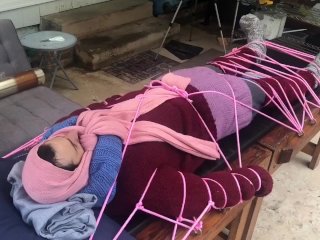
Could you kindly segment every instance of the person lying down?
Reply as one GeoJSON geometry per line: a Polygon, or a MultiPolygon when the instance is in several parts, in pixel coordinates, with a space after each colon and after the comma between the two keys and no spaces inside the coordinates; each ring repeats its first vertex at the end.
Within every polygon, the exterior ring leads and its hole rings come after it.
{"type": "MultiPolygon", "coordinates": [[[[212,65],[206,65],[175,71],[152,83],[148,89],[129,93],[123,96],[113,96],[102,103],[89,105],[90,110],[84,109],[77,111],[54,125],[44,133],[43,140],[29,151],[25,163],[20,163],[23,189],[34,203],[46,205],[61,203],[80,195],[93,196],[94,200],[90,199],[90,207],[101,207],[109,191],[111,192],[107,208],[108,215],[118,217],[127,217],[138,203],[151,176],[156,173],[143,200],[143,206],[147,209],[175,219],[180,216],[191,219],[200,215],[211,200],[213,209],[221,209],[231,207],[254,196],[264,196],[272,191],[272,179],[268,172],[259,166],[246,166],[229,171],[213,172],[201,177],[193,173],[206,161],[221,158],[216,144],[209,135],[218,140],[236,132],[236,118],[240,129],[248,125],[254,116],[252,110],[241,105],[237,105],[237,117],[235,116],[234,103],[219,94],[206,93],[191,95],[195,92],[213,90],[234,97],[239,101],[256,109],[273,106],[262,89],[273,95],[272,87],[281,95],[278,85],[266,78],[254,79],[256,86],[242,77],[222,73],[220,69],[212,65]],[[130,127],[135,118],[138,108],[138,116],[131,132],[130,127]],[[206,123],[206,128],[201,119],[206,123]],[[184,193],[186,198],[183,203],[184,193]]],[[[240,24],[248,38],[248,43],[239,54],[249,53],[260,57],[266,52],[260,20],[250,13],[240,19],[240,24]]],[[[320,55],[300,73],[312,88],[318,87],[315,76],[320,76],[320,55]]],[[[291,102],[297,101],[292,93],[298,86],[304,94],[308,90],[300,81],[296,85],[287,81],[279,81],[291,102]]],[[[31,215],[23,209],[24,204],[15,204],[26,220],[31,215]]],[[[20,200],[19,192],[13,190],[12,195],[15,203],[20,200]]],[[[81,239],[89,236],[94,228],[80,236],[78,235],[73,239],[81,239]]],[[[12,171],[9,180],[15,178],[16,171],[12,171]]],[[[219,57],[219,61],[228,61],[225,57],[219,57]]],[[[50,238],[49,234],[45,235],[42,230],[42,236],[50,238]]],[[[72,239],[70,235],[64,239],[72,239]]]]}

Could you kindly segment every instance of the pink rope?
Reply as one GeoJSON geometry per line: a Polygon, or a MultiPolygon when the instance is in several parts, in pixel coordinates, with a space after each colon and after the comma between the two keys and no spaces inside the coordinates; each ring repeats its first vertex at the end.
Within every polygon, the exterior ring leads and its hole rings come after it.
{"type": "MultiPolygon", "coordinates": [[[[231,173],[235,176],[239,176],[246,180],[248,183],[254,187],[254,185],[250,179],[243,175],[238,173],[231,173]]],[[[241,196],[241,198],[243,202],[243,198],[241,196]]]]}
{"type": "Polygon", "coordinates": [[[241,150],[240,146],[239,129],[238,119],[237,104],[235,95],[233,90],[232,87],[229,82],[224,79],[227,84],[228,85],[230,90],[231,90],[232,96],[234,107],[235,122],[236,132],[237,147],[238,155],[238,162],[240,169],[242,166],[241,150]]]}
{"type": "Polygon", "coordinates": [[[204,184],[206,187],[208,194],[209,201],[208,202],[209,204],[213,204],[214,207],[215,205],[215,204],[212,200],[212,194],[209,186],[207,182],[202,178],[202,180],[204,184]]]}
{"type": "MultiPolygon", "coordinates": [[[[290,70],[292,69],[287,68],[288,71],[297,77],[297,79],[300,79],[300,81],[304,82],[304,83],[308,90],[316,101],[317,101],[319,105],[320,104],[320,100],[318,96],[317,96],[313,90],[303,77],[301,77],[297,72],[290,70]]],[[[282,66],[281,63],[278,62],[273,59],[271,60],[275,62],[276,63],[281,65],[279,66],[282,66]]],[[[316,75],[315,78],[319,83],[319,81],[317,77],[316,75]]],[[[270,57],[266,56],[266,58],[271,59],[270,57]]],[[[286,68],[285,65],[284,68],[286,68]]]]}
{"type": "MultiPolygon", "coordinates": [[[[210,131],[207,125],[200,114],[194,106],[190,103],[191,107],[195,110],[199,118],[203,125],[206,129],[210,137],[215,144],[216,144],[218,152],[220,153],[220,155],[224,161],[227,166],[229,170],[232,170],[232,168],[230,164],[226,158],[224,154],[219,146],[217,142],[210,131]]],[[[206,93],[207,91],[204,91],[200,92],[189,94],[189,96],[195,95],[197,94],[206,93]]],[[[208,91],[209,92],[217,92],[215,91],[208,91]]]]}
{"type": "Polygon", "coordinates": [[[4,156],[3,157],[3,158],[7,158],[23,150],[25,150],[29,149],[37,144],[42,140],[43,134],[43,133],[41,134],[27,142],[21,146],[14,150],[4,156]]]}
{"type": "Polygon", "coordinates": [[[236,204],[239,204],[243,202],[242,194],[240,185],[238,180],[235,176],[234,173],[231,173],[231,174],[235,181],[237,186],[237,188],[239,195],[240,201],[236,204]]]}
{"type": "MultiPolygon", "coordinates": [[[[215,204],[212,201],[212,195],[208,183],[205,181],[210,181],[216,184],[221,188],[224,195],[225,201],[223,208],[225,208],[227,201],[227,195],[225,190],[222,185],[213,179],[206,178],[202,179],[208,192],[209,199],[208,204],[197,219],[193,221],[182,217],[185,206],[186,196],[186,184],[184,176],[181,172],[179,172],[183,183],[183,199],[181,209],[178,218],[174,220],[162,215],[147,209],[143,205],[143,200],[155,176],[157,170],[156,169],[150,178],[146,187],[137,205],[117,234],[114,239],[118,238],[129,222],[137,211],[140,210],[144,212],[155,216],[167,221],[176,224],[173,231],[172,240],[176,237],[177,229],[178,225],[189,229],[183,238],[186,239],[190,235],[192,231],[201,229],[202,225],[201,220],[211,207],[216,208],[215,204]],[[181,222],[193,223],[191,227],[181,222]]],[[[241,159],[239,133],[239,129],[237,117],[237,104],[247,107],[254,109],[253,108],[236,100],[234,92],[229,83],[228,83],[232,93],[232,97],[228,95],[226,97],[233,101],[235,110],[237,142],[238,153],[239,157],[239,165],[242,166],[241,159]]],[[[213,91],[206,91],[189,94],[186,91],[173,87],[167,85],[162,82],[154,81],[149,86],[150,88],[159,87],[152,84],[159,84],[165,89],[176,92],[179,96],[184,98],[191,102],[188,97],[194,94],[201,94],[209,92],[213,93],[220,93],[213,91]]],[[[284,114],[299,131],[303,125],[299,123],[295,115],[291,105],[289,104],[290,111],[285,106],[285,102],[281,102],[279,107],[284,113],[284,114]]],[[[242,194],[239,182],[236,176],[239,176],[247,180],[250,184],[254,184],[246,177],[237,173],[232,173],[238,188],[241,203],[243,201],[242,194]]],[[[294,91],[304,108],[302,120],[304,120],[306,112],[310,114],[309,110],[307,106],[307,102],[302,100],[293,87],[294,91]]],[[[127,145],[129,141],[134,123],[139,114],[142,99],[141,99],[136,115],[131,127],[126,144],[127,145]]],[[[263,182],[257,172],[250,168],[249,168],[257,177],[259,184],[258,190],[260,190],[263,182]]],[[[198,112],[198,114],[213,141],[215,141],[209,129],[198,112]]],[[[287,102],[289,101],[281,85],[277,82],[280,88],[283,92],[287,102]]],[[[276,72],[278,76],[281,76],[288,79],[288,75],[276,72]]],[[[282,101],[273,88],[273,93],[276,97],[278,101],[282,101]]],[[[302,54],[298,56],[304,59],[309,57],[302,54]]],[[[225,157],[217,144],[220,153],[221,152],[221,156],[225,157]]],[[[276,102],[275,101],[270,95],[270,101],[276,102]]],[[[295,52],[289,52],[292,54],[299,54],[295,52]]],[[[243,74],[236,69],[235,72],[243,74]]],[[[123,158],[125,153],[126,147],[123,153],[123,158]]],[[[228,163],[227,165],[231,170],[231,167],[228,163]]],[[[271,47],[277,48],[277,46],[273,46],[271,47]]],[[[267,70],[271,71],[268,67],[267,70]]],[[[227,95],[221,93],[221,95],[227,95]]]]}
{"type": "Polygon", "coordinates": [[[206,207],[200,215],[196,220],[194,223],[189,229],[182,239],[182,240],[186,240],[194,229],[197,227],[197,224],[198,226],[201,220],[208,211],[210,210],[211,206],[212,205],[207,205],[206,207]]]}
{"type": "Polygon", "coordinates": [[[259,182],[259,186],[257,190],[258,191],[261,189],[262,185],[262,180],[260,176],[254,169],[250,168],[247,168],[254,173],[256,175],[259,182]]]}
{"type": "MultiPolygon", "coordinates": [[[[215,180],[208,178],[203,178],[204,181],[209,181],[214,183],[218,185],[221,189],[224,196],[224,200],[225,199],[223,207],[221,209],[224,209],[226,206],[228,201],[228,197],[225,189],[220,183],[215,180]]],[[[219,208],[214,207],[217,209],[219,209],[219,208]]]]}
{"type": "MultiPolygon", "coordinates": [[[[143,205],[142,203],[143,199],[145,196],[154,178],[157,171],[157,169],[156,169],[151,176],[141,197],[135,208],[128,218],[119,230],[115,237],[112,239],[118,239],[121,234],[124,230],[125,228],[131,220],[136,212],[140,209],[141,211],[143,205]]],[[[91,238],[89,239],[91,240],[91,238]]]]}
{"type": "MultiPolygon", "coordinates": [[[[250,109],[251,110],[256,112],[256,113],[260,114],[265,117],[287,128],[293,131],[298,132],[297,130],[293,128],[288,125],[283,123],[276,119],[271,117],[266,114],[247,105],[241,102],[237,101],[237,103],[250,109]]],[[[226,97],[231,99],[231,97],[225,94],[219,92],[213,91],[200,91],[202,92],[198,92],[189,94],[190,96],[199,94],[208,93],[215,93],[220,94],[226,97]]],[[[263,90],[258,84],[252,81],[248,80],[245,81],[253,82],[251,83],[255,84],[263,90]]],[[[270,95],[267,92],[266,95],[270,97],[270,99],[272,99],[270,95]]],[[[282,111],[281,107],[280,109],[279,107],[280,111],[282,111]]],[[[283,114],[286,116],[286,115],[284,112],[283,114]]],[[[273,100],[272,100],[273,102],[275,101],[273,100]]],[[[276,103],[275,104],[276,106],[276,103]]]]}
{"type": "MultiPolygon", "coordinates": [[[[248,81],[254,84],[262,90],[266,95],[274,104],[287,118],[296,128],[298,128],[293,116],[292,115],[283,102],[280,98],[276,91],[268,84],[267,84],[272,91],[274,95],[275,96],[270,96],[260,85],[253,81],[250,81],[249,79],[245,79],[243,80],[248,81]],[[277,103],[274,99],[276,97],[278,101],[277,103]],[[279,106],[280,103],[281,107],[279,106]],[[278,103],[279,101],[279,104],[278,103]]],[[[224,66],[218,63],[216,63],[214,64],[222,68],[225,68],[230,71],[242,74],[244,76],[251,78],[251,77],[249,74],[240,72],[231,68],[224,66]]],[[[225,63],[223,64],[227,65],[231,65],[233,64],[225,63]]],[[[255,74],[255,71],[254,72],[255,74]]]]}
{"type": "MultiPolygon", "coordinates": [[[[243,61],[251,64],[262,68],[265,70],[269,71],[269,72],[281,77],[285,78],[291,82],[294,82],[295,85],[297,86],[301,93],[302,95],[301,89],[300,91],[298,84],[286,76],[282,74],[279,74],[276,69],[269,70],[272,68],[270,68],[262,65],[258,63],[255,63],[246,59],[246,58],[241,57],[237,57],[237,59],[239,59],[243,61]]],[[[291,111],[291,112],[295,118],[295,122],[297,123],[299,122],[294,112],[292,105],[288,99],[283,88],[277,80],[272,77],[269,78],[275,81],[280,88],[282,92],[285,97],[287,104],[289,107],[291,111]]],[[[297,125],[301,131],[302,127],[302,126],[297,125]]],[[[300,97],[301,96],[297,95],[297,98],[300,99],[300,97]]],[[[304,84],[306,84],[305,82],[304,84]]]]}
{"type": "MultiPolygon", "coordinates": [[[[269,95],[261,86],[253,81],[246,79],[243,80],[250,82],[254,84],[262,90],[266,95],[283,114],[283,115],[287,117],[287,118],[290,122],[296,129],[294,129],[285,124],[278,122],[280,124],[296,132],[300,132],[301,131],[300,126],[299,126],[291,115],[289,111],[281,100],[280,98],[274,89],[268,84],[274,95],[280,103],[281,107],[278,104],[274,99],[274,97],[269,95]]],[[[233,71],[240,72],[233,69],[229,68],[225,66],[220,66],[223,67],[230,71],[233,71]]],[[[251,76],[245,73],[243,75],[250,77],[252,77],[251,76]]],[[[270,119],[274,121],[276,120],[273,118],[268,118],[270,119]]],[[[220,64],[215,64],[218,65],[220,64]]]]}
{"type": "MultiPolygon", "coordinates": [[[[147,92],[149,90],[146,90],[140,100],[138,104],[137,110],[135,114],[134,118],[130,127],[129,131],[122,154],[122,162],[127,148],[128,147],[130,138],[133,130],[134,125],[140,113],[141,106],[144,98],[144,96],[147,92]]],[[[102,218],[108,202],[111,195],[112,191],[114,187],[119,173],[118,173],[111,187],[108,192],[98,216],[96,223],[96,228],[97,228],[102,218]]],[[[90,236],[89,240],[92,240],[94,236],[95,232],[90,236]]]]}
{"type": "Polygon", "coordinates": [[[297,58],[308,63],[311,61],[312,61],[316,58],[314,56],[300,51],[296,50],[280,45],[277,44],[272,42],[266,41],[265,40],[265,45],[272,49],[282,51],[280,52],[284,52],[289,55],[297,58]]]}
{"type": "MultiPolygon", "coordinates": [[[[264,57],[274,64],[282,67],[290,73],[293,75],[290,75],[288,74],[286,75],[294,78],[304,83],[304,84],[317,102],[320,103],[320,101],[319,97],[315,94],[313,90],[304,78],[295,71],[294,71],[288,67],[288,66],[277,61],[273,59],[266,55],[264,55],[264,57]]],[[[320,82],[319,78],[313,74],[313,75],[318,83],[320,82]]],[[[297,69],[301,70],[303,69],[299,68],[297,69]]]]}
{"type": "MultiPolygon", "coordinates": [[[[307,89],[316,96],[315,99],[316,103],[298,98],[304,96],[300,90],[300,96],[293,87],[293,90],[303,107],[302,122],[299,122],[281,85],[277,82],[280,88],[283,92],[287,102],[287,104],[283,102],[275,90],[270,86],[274,96],[270,96],[259,86],[266,94],[269,98],[279,109],[283,113],[296,129],[293,128],[237,100],[231,85],[227,82],[232,92],[232,96],[216,91],[205,91],[189,94],[185,91],[174,86],[170,86],[160,81],[152,81],[149,86],[149,89],[159,87],[161,87],[176,93],[177,96],[185,98],[191,105],[198,115],[205,127],[213,142],[215,142],[222,157],[225,161],[229,169],[232,170],[231,166],[228,162],[210,131],[208,127],[199,113],[192,105],[189,96],[206,93],[220,94],[230,100],[234,103],[238,153],[239,157],[239,164],[242,168],[239,132],[239,127],[237,115],[237,104],[248,108],[296,132],[302,131],[303,124],[306,112],[312,121],[312,114],[308,104],[316,107],[320,107],[320,100],[311,89],[307,89]],[[289,103],[290,111],[286,106],[289,103]],[[278,105],[275,99],[280,103],[278,105]],[[154,86],[158,84],[161,86],[154,86]]],[[[201,220],[204,216],[211,208],[218,209],[212,199],[212,195],[207,180],[218,185],[221,189],[224,196],[224,204],[222,208],[226,207],[228,200],[225,188],[220,183],[212,179],[206,178],[202,179],[208,192],[208,204],[199,216],[193,220],[183,218],[183,213],[186,201],[186,183],[184,175],[180,172],[179,173],[182,179],[183,187],[183,199],[180,213],[177,219],[174,220],[145,208],[143,205],[143,201],[157,172],[157,168],[151,176],[136,206],[128,218],[119,230],[114,239],[118,238],[135,214],[139,210],[167,221],[175,224],[172,238],[175,238],[178,226],[189,229],[183,238],[184,240],[190,235],[192,231],[197,231],[201,230],[202,226],[201,220]],[[186,222],[193,225],[190,226],[181,222],[186,222]]],[[[294,75],[294,76],[284,72],[272,71],[272,73],[292,81],[289,76],[306,82],[303,78],[292,70],[297,68],[283,64],[277,63],[266,56],[267,60],[261,59],[259,60],[280,65],[288,72],[294,75]]],[[[312,60],[315,57],[292,49],[283,48],[279,45],[267,42],[268,46],[279,51],[283,51],[304,61],[312,60]]],[[[135,122],[139,116],[142,103],[148,88],[141,97],[140,95],[140,100],[126,140],[122,156],[123,159],[133,131],[135,122]]],[[[211,64],[219,66],[223,71],[227,70],[243,76],[249,75],[241,72],[237,69],[246,69],[237,63],[231,64],[235,69],[230,68],[229,63],[221,62],[215,62],[211,64]]],[[[8,157],[24,149],[32,146],[41,141],[43,133],[12,152],[4,157],[8,157]]],[[[235,56],[243,47],[232,50],[232,53],[227,54],[226,57],[239,59],[263,68],[271,72],[271,68],[257,64],[245,58],[235,56]]],[[[113,188],[114,188],[116,180],[115,180],[105,200],[97,219],[96,228],[97,228],[104,212],[113,188]]],[[[245,179],[251,184],[254,185],[249,179],[241,174],[236,173],[232,173],[238,188],[241,203],[243,201],[242,194],[239,182],[236,176],[239,176],[245,179]]],[[[256,175],[259,183],[258,191],[261,189],[262,181],[258,173],[250,167],[249,169],[256,175]]],[[[94,233],[90,236],[90,240],[94,238],[94,233]]],[[[315,76],[319,84],[320,80],[315,76]]],[[[246,80],[255,84],[254,81],[246,80]]],[[[306,87],[311,87],[307,83],[306,87]]]]}
{"type": "MultiPolygon", "coordinates": [[[[181,222],[183,213],[184,211],[186,199],[186,183],[184,175],[179,171],[178,172],[180,175],[182,180],[183,186],[183,196],[182,203],[179,215],[177,219],[177,222],[181,222]]],[[[179,225],[175,224],[173,233],[172,238],[172,239],[176,239],[175,238],[177,230],[177,226],[179,225]]]]}

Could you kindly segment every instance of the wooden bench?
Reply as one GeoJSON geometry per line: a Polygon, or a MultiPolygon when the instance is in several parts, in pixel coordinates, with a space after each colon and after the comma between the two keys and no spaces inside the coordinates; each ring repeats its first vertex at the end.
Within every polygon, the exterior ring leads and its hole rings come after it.
{"type": "MultiPolygon", "coordinates": [[[[309,166],[312,170],[319,164],[320,146],[320,138],[316,144],[311,142],[320,130],[320,113],[319,109],[312,109],[316,122],[312,124],[309,119],[305,121],[304,134],[300,136],[290,130],[279,125],[274,128],[267,134],[258,140],[256,144],[244,151],[242,155],[244,166],[250,164],[257,164],[267,169],[272,173],[278,169],[280,165],[288,162],[300,151],[312,156],[309,166]]],[[[207,214],[203,220],[203,231],[198,234],[191,234],[188,239],[243,240],[247,240],[251,239],[262,203],[263,198],[254,198],[254,199],[222,212],[212,212],[207,214]]],[[[135,233],[135,237],[140,240],[153,239],[171,239],[173,230],[173,225],[163,221],[158,220],[154,220],[141,231],[135,233]]],[[[176,239],[182,239],[187,230],[179,228],[176,239]]],[[[236,165],[238,161],[234,161],[232,165],[236,165]]]]}
{"type": "Polygon", "coordinates": [[[319,163],[320,145],[320,138],[317,142],[317,144],[310,142],[317,134],[320,130],[320,113],[319,109],[313,109],[312,111],[317,123],[311,123],[309,119],[305,124],[304,130],[304,134],[301,136],[279,125],[272,130],[266,135],[259,140],[259,144],[263,146],[272,151],[272,159],[270,163],[269,170],[272,174],[281,164],[289,162],[297,153],[301,151],[311,156],[312,156],[311,162],[309,164],[310,169],[315,169],[319,163]]]}
{"type": "MultiPolygon", "coordinates": [[[[197,234],[191,234],[188,239],[215,239],[220,240],[224,239],[233,240],[243,240],[251,238],[255,225],[260,207],[262,202],[262,198],[255,198],[250,201],[245,202],[239,205],[221,212],[211,212],[205,215],[203,222],[203,229],[201,233],[197,234]]],[[[135,237],[140,240],[145,240],[149,239],[158,240],[171,239],[174,225],[167,222],[159,220],[155,220],[150,223],[141,231],[135,233],[135,237]]],[[[271,151],[263,147],[257,145],[253,145],[243,153],[243,166],[253,164],[259,165],[267,169],[270,164],[272,153],[271,151]]],[[[179,228],[175,239],[182,239],[187,230],[179,228]]],[[[236,166],[237,162],[233,161],[233,166],[236,166]]]]}

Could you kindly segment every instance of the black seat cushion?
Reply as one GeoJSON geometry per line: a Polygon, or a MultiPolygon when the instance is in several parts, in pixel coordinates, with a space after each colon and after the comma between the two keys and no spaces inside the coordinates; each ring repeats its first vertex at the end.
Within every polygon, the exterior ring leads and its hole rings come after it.
{"type": "Polygon", "coordinates": [[[68,99],[44,86],[39,86],[7,97],[0,100],[0,126],[2,126],[0,129],[0,156],[10,152],[44,131],[44,129],[50,126],[59,119],[65,116],[71,112],[81,107],[81,106],[69,100],[68,99]]]}

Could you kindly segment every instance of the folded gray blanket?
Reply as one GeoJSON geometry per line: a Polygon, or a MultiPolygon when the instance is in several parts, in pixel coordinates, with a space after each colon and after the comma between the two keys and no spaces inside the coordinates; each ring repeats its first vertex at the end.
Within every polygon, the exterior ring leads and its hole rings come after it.
{"type": "Polygon", "coordinates": [[[91,208],[95,205],[97,199],[95,195],[82,193],[76,194],[68,199],[67,201],[51,204],[40,204],[34,201],[28,196],[23,187],[21,178],[24,162],[22,161],[14,165],[8,176],[8,182],[12,183],[11,195],[13,199],[13,204],[21,213],[23,221],[33,226],[38,235],[44,238],[50,239],[71,240],[86,239],[94,232],[96,221],[94,214],[91,208]]]}

